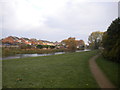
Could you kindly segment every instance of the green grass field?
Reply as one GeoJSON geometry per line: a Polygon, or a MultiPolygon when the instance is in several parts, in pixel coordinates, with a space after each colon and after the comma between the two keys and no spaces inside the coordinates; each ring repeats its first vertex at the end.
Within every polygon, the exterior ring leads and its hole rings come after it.
{"type": "Polygon", "coordinates": [[[109,61],[105,59],[101,56],[96,60],[96,61],[98,65],[108,78],[112,83],[118,87],[119,85],[120,87],[120,81],[119,77],[118,77],[120,73],[119,74],[120,69],[119,64],[111,61],[109,61]]]}
{"type": "Polygon", "coordinates": [[[36,57],[19,59],[7,60],[3,60],[3,88],[97,88],[99,87],[91,73],[90,70],[88,60],[98,52],[96,51],[88,51],[86,52],[79,52],[66,54],[49,56],[36,57]]]}

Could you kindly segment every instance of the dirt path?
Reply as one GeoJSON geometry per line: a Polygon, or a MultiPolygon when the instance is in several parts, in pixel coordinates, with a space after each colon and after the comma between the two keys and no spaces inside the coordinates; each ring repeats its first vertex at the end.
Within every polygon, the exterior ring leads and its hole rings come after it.
{"type": "Polygon", "coordinates": [[[116,88],[108,79],[100,69],[97,65],[95,61],[95,59],[100,55],[95,55],[97,56],[92,57],[89,61],[90,68],[92,73],[98,84],[101,88],[116,88]]]}

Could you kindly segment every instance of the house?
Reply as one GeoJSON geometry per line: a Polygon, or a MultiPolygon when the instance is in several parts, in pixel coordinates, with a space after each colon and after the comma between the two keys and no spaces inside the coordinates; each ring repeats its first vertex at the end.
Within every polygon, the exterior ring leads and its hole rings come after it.
{"type": "Polygon", "coordinates": [[[53,46],[58,45],[54,43],[49,41],[43,40],[38,40],[34,38],[31,39],[22,37],[23,38],[19,38],[14,36],[10,36],[2,39],[1,38],[2,44],[3,45],[7,46],[18,45],[18,46],[25,45],[34,45],[32,46],[36,47],[36,45],[48,45],[53,46]]]}
{"type": "Polygon", "coordinates": [[[32,45],[32,42],[27,38],[21,38],[19,39],[20,43],[21,43],[29,45],[32,45]]]}
{"type": "Polygon", "coordinates": [[[23,44],[27,44],[31,45],[31,43],[29,39],[27,38],[20,38],[12,36],[9,36],[9,37],[2,39],[2,43],[4,44],[15,45],[23,44]]]}
{"type": "Polygon", "coordinates": [[[4,44],[8,43],[9,44],[13,44],[13,45],[17,43],[19,39],[18,37],[10,36],[9,37],[2,39],[2,43],[4,44]]]}
{"type": "Polygon", "coordinates": [[[56,45],[52,42],[48,42],[47,45],[54,46],[56,45]]]}
{"type": "Polygon", "coordinates": [[[44,43],[42,44],[45,45],[55,46],[56,45],[52,42],[44,40],[40,40],[44,43]]]}
{"type": "Polygon", "coordinates": [[[33,39],[30,39],[32,45],[38,45],[39,44],[37,39],[31,38],[33,39]]]}
{"type": "Polygon", "coordinates": [[[37,45],[43,45],[43,42],[40,40],[38,40],[37,43],[37,45]]]}
{"type": "Polygon", "coordinates": [[[57,42],[57,40],[54,44],[56,45],[54,46],[60,46],[61,44],[61,42],[57,42]]]}

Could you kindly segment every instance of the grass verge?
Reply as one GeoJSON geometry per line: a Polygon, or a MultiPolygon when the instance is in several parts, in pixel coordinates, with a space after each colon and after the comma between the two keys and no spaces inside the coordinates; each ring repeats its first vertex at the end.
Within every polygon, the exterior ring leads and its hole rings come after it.
{"type": "Polygon", "coordinates": [[[89,51],[85,52],[78,52],[66,54],[49,56],[36,57],[32,57],[20,59],[7,60],[3,60],[3,88],[97,88],[99,87],[92,75],[91,71],[90,73],[89,62],[88,64],[89,59],[97,53],[97,51],[89,51]]]}
{"type": "Polygon", "coordinates": [[[96,62],[101,69],[112,83],[118,87],[119,85],[120,87],[120,81],[118,75],[119,77],[120,66],[119,68],[119,63],[117,63],[107,60],[106,59],[102,57],[102,54],[100,57],[96,59],[96,62]]]}

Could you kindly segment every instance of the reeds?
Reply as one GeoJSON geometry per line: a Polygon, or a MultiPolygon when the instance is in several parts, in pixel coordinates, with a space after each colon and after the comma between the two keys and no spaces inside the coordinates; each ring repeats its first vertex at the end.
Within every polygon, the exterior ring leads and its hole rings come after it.
{"type": "Polygon", "coordinates": [[[18,54],[37,54],[35,53],[39,54],[43,54],[47,53],[45,54],[49,53],[62,52],[67,52],[70,50],[66,49],[37,49],[35,48],[31,49],[27,49],[13,48],[2,48],[2,57],[11,56],[18,54]]]}

